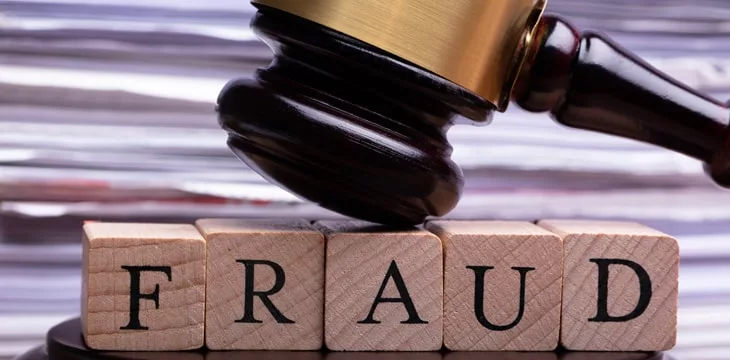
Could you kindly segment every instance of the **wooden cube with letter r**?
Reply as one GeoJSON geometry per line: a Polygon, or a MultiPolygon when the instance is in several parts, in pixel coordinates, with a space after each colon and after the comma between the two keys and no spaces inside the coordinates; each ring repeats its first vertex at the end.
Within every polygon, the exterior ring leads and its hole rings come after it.
{"type": "Polygon", "coordinates": [[[539,225],[561,236],[564,240],[564,285],[562,311],[561,343],[566,349],[590,351],[661,351],[671,349],[676,342],[679,253],[677,241],[670,236],[641,224],[624,222],[561,220],[543,220],[539,225]]]}
{"type": "Polygon", "coordinates": [[[443,279],[442,246],[440,239],[427,231],[411,228],[400,229],[378,226],[358,221],[343,221],[339,222],[323,221],[315,224],[327,237],[325,308],[325,342],[328,349],[336,351],[430,351],[439,350],[442,346],[443,279]]]}
{"type": "Polygon", "coordinates": [[[91,222],[83,226],[82,326],[84,339],[88,347],[98,350],[151,351],[198,349],[203,346],[205,294],[205,241],[193,225],[185,224],[100,223],[91,222]]]}
{"type": "Polygon", "coordinates": [[[304,220],[244,219],[202,219],[197,221],[196,225],[207,241],[208,249],[206,320],[206,346],[212,350],[319,350],[323,343],[324,236],[304,220]]]}

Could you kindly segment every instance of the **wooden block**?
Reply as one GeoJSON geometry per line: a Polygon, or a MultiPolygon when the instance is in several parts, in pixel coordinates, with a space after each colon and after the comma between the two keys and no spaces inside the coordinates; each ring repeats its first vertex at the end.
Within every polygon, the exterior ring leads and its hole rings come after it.
{"type": "Polygon", "coordinates": [[[206,322],[206,346],[212,350],[319,350],[323,344],[324,272],[324,236],[305,221],[287,220],[201,219],[196,224],[208,243],[206,322]]]}
{"type": "Polygon", "coordinates": [[[563,251],[561,238],[529,222],[487,221],[434,221],[427,224],[427,228],[439,236],[444,244],[444,345],[452,351],[552,351],[558,347],[561,310],[563,251]]]}
{"type": "Polygon", "coordinates": [[[679,250],[676,240],[665,234],[642,225],[633,223],[589,221],[543,220],[539,225],[561,236],[564,241],[565,268],[562,313],[561,343],[569,350],[602,351],[658,351],[671,349],[676,342],[679,250]]]}
{"type": "Polygon", "coordinates": [[[84,340],[90,348],[98,350],[165,351],[197,349],[203,346],[205,293],[205,241],[193,225],[179,224],[86,223],[83,227],[84,234],[83,245],[82,320],[84,340]]]}
{"type": "Polygon", "coordinates": [[[398,230],[357,221],[325,222],[315,223],[327,236],[325,308],[325,342],[328,349],[338,351],[434,351],[442,348],[443,276],[441,240],[431,233],[413,228],[398,230]]]}

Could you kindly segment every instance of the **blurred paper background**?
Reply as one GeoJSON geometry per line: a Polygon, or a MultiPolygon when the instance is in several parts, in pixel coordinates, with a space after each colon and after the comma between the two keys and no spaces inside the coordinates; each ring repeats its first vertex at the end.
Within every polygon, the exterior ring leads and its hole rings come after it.
{"type": "MultiPolygon", "coordinates": [[[[80,281],[80,227],[83,220],[191,222],[200,217],[271,217],[338,218],[334,214],[302,201],[263,180],[232,155],[225,145],[226,135],[217,125],[214,105],[219,91],[229,79],[251,76],[254,69],[268,65],[272,54],[249,30],[248,22],[254,10],[246,0],[27,0],[0,2],[0,358],[11,357],[42,342],[47,328],[79,313],[80,281]]],[[[468,185],[461,203],[449,217],[530,220],[553,217],[636,220],[678,237],[682,254],[680,289],[680,336],[674,353],[678,359],[726,359],[730,353],[730,191],[720,190],[706,178],[699,162],[669,151],[609,136],[564,128],[544,114],[527,114],[513,106],[506,114],[497,114],[492,125],[485,127],[457,126],[448,134],[455,149],[454,158],[465,170],[468,185]]],[[[581,28],[601,30],[654,65],[699,90],[722,99],[730,99],[730,0],[549,0],[548,12],[560,13],[581,28]]]]}

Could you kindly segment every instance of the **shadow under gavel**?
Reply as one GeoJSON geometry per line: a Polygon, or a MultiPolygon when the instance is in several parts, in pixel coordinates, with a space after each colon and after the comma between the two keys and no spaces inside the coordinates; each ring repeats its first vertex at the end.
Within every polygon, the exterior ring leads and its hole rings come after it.
{"type": "MultiPolygon", "coordinates": [[[[443,73],[467,79],[458,84],[425,63],[414,62],[431,44],[404,44],[402,54],[384,50],[388,38],[416,36],[412,18],[393,8],[375,17],[374,10],[354,7],[361,2],[253,0],[259,11],[250,24],[258,36],[270,46],[276,55],[270,67],[258,71],[254,79],[232,80],[222,91],[218,100],[219,123],[229,134],[228,145],[240,159],[271,182],[307,200],[344,215],[390,225],[411,225],[449,213],[459,201],[464,180],[461,170],[450,158],[452,150],[445,133],[463,118],[475,123],[488,123],[493,113],[504,111],[509,101],[528,111],[549,113],[559,124],[627,138],[679,152],[703,162],[710,177],[721,186],[730,187],[730,110],[727,105],[697,92],[651,67],[602,35],[589,32],[582,34],[558,16],[542,15],[544,1],[536,0],[472,2],[473,6],[490,6],[504,13],[488,14],[495,23],[506,23],[509,33],[497,34],[481,28],[480,20],[461,26],[460,38],[487,61],[480,68],[467,53],[446,63],[443,73]],[[472,40],[478,35],[500,45],[486,50],[472,40]],[[337,15],[338,6],[347,7],[347,17],[337,15]],[[518,11],[515,21],[500,21],[518,11]],[[369,25],[364,19],[381,22],[369,25]]],[[[453,58],[451,53],[424,54],[424,59],[436,61],[453,58]]],[[[415,7],[441,6],[429,1],[409,0],[415,7]]],[[[462,18],[471,14],[460,8],[451,12],[463,11],[462,18]]]]}

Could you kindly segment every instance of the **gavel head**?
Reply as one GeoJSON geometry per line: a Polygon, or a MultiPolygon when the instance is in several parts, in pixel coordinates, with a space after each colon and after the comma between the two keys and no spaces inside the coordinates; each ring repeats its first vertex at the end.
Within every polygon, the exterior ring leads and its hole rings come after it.
{"type": "Polygon", "coordinates": [[[470,0],[455,2],[420,0],[341,1],[337,0],[253,0],[259,11],[250,24],[257,35],[271,47],[276,57],[268,68],[257,71],[254,78],[230,81],[218,98],[219,123],[229,134],[228,145],[239,158],[270,181],[301,197],[341,214],[383,224],[402,225],[418,224],[431,216],[441,216],[452,210],[460,199],[463,182],[461,170],[450,158],[452,150],[445,134],[449,127],[458,122],[487,123],[493,111],[503,111],[507,104],[531,35],[544,7],[543,0],[470,0]]]}

